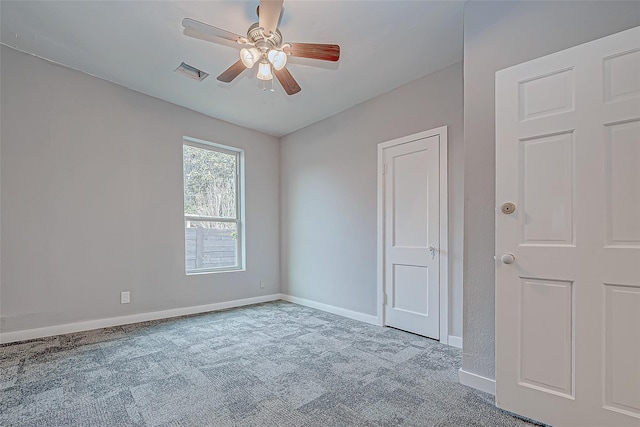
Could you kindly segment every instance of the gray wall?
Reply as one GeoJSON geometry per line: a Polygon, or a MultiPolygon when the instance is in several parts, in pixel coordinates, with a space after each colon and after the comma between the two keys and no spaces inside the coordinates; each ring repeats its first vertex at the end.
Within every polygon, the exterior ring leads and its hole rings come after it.
{"type": "Polygon", "coordinates": [[[495,148],[494,85],[495,71],[639,25],[640,25],[640,2],[586,1],[531,2],[527,1],[497,2],[471,1],[466,4],[464,18],[464,132],[465,136],[464,163],[465,224],[464,229],[464,291],[463,370],[494,379],[494,262],[495,148]]]}
{"type": "Polygon", "coordinates": [[[445,125],[449,125],[449,200],[451,307],[450,335],[460,336],[462,331],[462,211],[463,199],[462,64],[458,63],[354,107],[282,138],[281,143],[281,263],[282,291],[291,295],[371,315],[376,315],[376,251],[377,143],[445,125]]]}
{"type": "Polygon", "coordinates": [[[2,213],[0,323],[3,332],[232,300],[279,292],[279,139],[223,122],[78,72],[63,68],[2,46],[1,53],[1,198],[2,213]],[[182,176],[182,136],[188,136],[244,148],[246,157],[247,271],[185,276],[182,176]],[[131,305],[120,305],[118,294],[124,290],[131,290],[131,305]],[[264,282],[266,288],[260,289],[259,280],[264,282]]]}

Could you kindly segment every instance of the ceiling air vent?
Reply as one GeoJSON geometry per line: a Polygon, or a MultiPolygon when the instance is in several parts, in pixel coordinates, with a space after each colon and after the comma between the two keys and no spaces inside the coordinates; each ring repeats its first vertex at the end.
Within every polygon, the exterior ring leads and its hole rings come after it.
{"type": "Polygon", "coordinates": [[[190,78],[195,80],[200,81],[204,80],[209,74],[194,67],[183,62],[175,69],[175,72],[178,72],[190,78]]]}

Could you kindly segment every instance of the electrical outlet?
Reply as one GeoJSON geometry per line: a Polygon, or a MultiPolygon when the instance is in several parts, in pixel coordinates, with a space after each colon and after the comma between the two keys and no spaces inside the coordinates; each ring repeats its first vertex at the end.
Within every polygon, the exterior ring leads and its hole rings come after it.
{"type": "Polygon", "coordinates": [[[260,288],[263,289],[264,289],[264,286],[263,281],[260,281],[260,288]]]}
{"type": "Polygon", "coordinates": [[[121,304],[129,304],[130,302],[130,291],[123,291],[125,292],[121,292],[121,304]]]}

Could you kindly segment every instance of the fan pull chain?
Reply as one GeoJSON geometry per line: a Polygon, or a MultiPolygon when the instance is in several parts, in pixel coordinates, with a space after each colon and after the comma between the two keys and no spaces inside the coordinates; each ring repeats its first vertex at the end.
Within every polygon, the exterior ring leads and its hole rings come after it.
{"type": "MultiPolygon", "coordinates": [[[[266,81],[264,80],[262,80],[262,91],[266,91],[267,90],[266,85],[266,81]]],[[[273,79],[270,80],[271,84],[271,87],[269,91],[273,93],[274,92],[275,92],[273,85],[273,79]]]]}

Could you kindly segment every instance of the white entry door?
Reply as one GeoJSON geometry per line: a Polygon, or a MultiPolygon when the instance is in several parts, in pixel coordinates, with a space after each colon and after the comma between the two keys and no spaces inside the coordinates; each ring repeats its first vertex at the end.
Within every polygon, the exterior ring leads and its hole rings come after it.
{"type": "Polygon", "coordinates": [[[497,406],[558,427],[565,426],[640,427],[640,31],[638,27],[498,72],[496,76],[496,398],[497,406]]]}
{"type": "MultiPolygon", "coordinates": [[[[442,134],[433,132],[392,141],[380,145],[379,151],[383,165],[383,241],[384,291],[385,295],[384,314],[385,324],[394,327],[436,339],[440,339],[440,269],[439,265],[441,249],[440,240],[440,142],[442,134]]],[[[441,133],[447,128],[440,128],[441,133]]]]}

